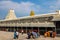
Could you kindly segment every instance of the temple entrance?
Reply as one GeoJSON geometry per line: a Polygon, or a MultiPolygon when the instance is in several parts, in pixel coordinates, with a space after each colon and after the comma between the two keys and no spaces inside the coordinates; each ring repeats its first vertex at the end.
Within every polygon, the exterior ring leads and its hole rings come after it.
{"type": "Polygon", "coordinates": [[[39,29],[39,33],[42,35],[44,35],[44,34],[46,30],[46,28],[44,27],[40,27],[39,29]]]}
{"type": "Polygon", "coordinates": [[[33,27],[33,31],[38,32],[38,27],[33,27]]]}
{"type": "Polygon", "coordinates": [[[23,29],[24,33],[26,33],[26,27],[21,27],[21,33],[23,29]]]}
{"type": "Polygon", "coordinates": [[[55,31],[55,27],[47,27],[47,31],[55,31]]]}
{"type": "Polygon", "coordinates": [[[40,34],[43,35],[44,35],[45,32],[50,31],[55,31],[55,27],[40,27],[39,30],[40,34]]]}
{"type": "Polygon", "coordinates": [[[55,24],[56,22],[56,33],[59,34],[60,34],[60,21],[56,21],[55,24]]]}
{"type": "Polygon", "coordinates": [[[30,29],[31,31],[32,29],[32,27],[27,27],[26,29],[28,33],[30,29]]]}
{"type": "Polygon", "coordinates": [[[0,31],[6,31],[6,27],[0,27],[0,31]]]}

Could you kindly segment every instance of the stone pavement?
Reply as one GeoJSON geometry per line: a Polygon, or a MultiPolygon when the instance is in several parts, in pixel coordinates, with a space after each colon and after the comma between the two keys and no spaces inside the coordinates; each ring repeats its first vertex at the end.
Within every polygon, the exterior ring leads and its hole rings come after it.
{"type": "Polygon", "coordinates": [[[49,37],[46,38],[42,36],[38,37],[40,38],[32,39],[26,39],[27,35],[25,34],[22,35],[20,32],[19,37],[18,39],[13,39],[13,32],[8,32],[0,31],[0,40],[60,40],[60,37],[51,38],[49,37]]]}

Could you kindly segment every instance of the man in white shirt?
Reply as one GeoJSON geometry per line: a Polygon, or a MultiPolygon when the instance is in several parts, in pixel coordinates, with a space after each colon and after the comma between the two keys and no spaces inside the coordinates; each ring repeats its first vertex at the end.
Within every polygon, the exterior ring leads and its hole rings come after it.
{"type": "Polygon", "coordinates": [[[16,36],[18,40],[19,33],[17,30],[16,35],[16,36]]]}

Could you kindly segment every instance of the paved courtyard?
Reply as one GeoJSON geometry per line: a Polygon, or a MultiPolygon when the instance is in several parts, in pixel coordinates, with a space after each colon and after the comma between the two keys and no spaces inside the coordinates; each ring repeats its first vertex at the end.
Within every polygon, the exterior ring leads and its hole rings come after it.
{"type": "Polygon", "coordinates": [[[49,37],[45,38],[42,36],[38,38],[34,39],[26,39],[27,35],[25,34],[22,35],[20,32],[19,37],[19,39],[13,39],[13,32],[8,32],[0,31],[0,40],[60,40],[60,37],[51,38],[49,37]]]}

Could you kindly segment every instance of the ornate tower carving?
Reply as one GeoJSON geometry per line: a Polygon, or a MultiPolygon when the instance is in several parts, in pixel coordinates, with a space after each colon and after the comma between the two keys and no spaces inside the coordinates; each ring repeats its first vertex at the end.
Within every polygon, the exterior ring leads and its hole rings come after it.
{"type": "Polygon", "coordinates": [[[9,10],[8,15],[7,14],[6,19],[10,20],[11,19],[16,19],[16,14],[15,16],[14,10],[10,9],[12,10],[9,10]]]}

